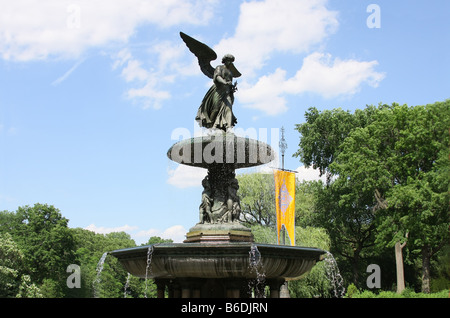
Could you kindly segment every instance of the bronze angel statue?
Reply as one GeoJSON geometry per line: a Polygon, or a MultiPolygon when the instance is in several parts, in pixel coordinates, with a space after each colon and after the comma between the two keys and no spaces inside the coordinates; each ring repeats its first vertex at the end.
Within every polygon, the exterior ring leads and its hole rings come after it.
{"type": "Polygon", "coordinates": [[[208,46],[185,34],[180,32],[181,37],[189,49],[197,58],[201,71],[207,76],[213,80],[213,84],[204,97],[197,113],[196,120],[202,128],[220,129],[226,131],[234,126],[238,122],[233,113],[232,108],[234,101],[234,93],[237,89],[237,82],[232,83],[233,78],[237,78],[241,76],[240,72],[236,69],[233,63],[235,58],[230,54],[226,54],[222,59],[222,64],[214,68],[210,63],[217,58],[217,54],[208,46]]]}

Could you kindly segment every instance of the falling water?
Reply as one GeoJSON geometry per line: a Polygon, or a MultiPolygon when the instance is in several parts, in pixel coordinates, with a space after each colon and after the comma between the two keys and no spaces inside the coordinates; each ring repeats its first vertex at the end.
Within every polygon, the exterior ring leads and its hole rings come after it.
{"type": "Polygon", "coordinates": [[[255,271],[256,275],[256,279],[249,282],[249,290],[254,289],[255,297],[259,298],[264,297],[264,290],[265,274],[262,270],[261,259],[261,255],[256,245],[252,244],[249,253],[249,267],[251,271],[255,271]]]}
{"type": "Polygon", "coordinates": [[[128,273],[126,281],[124,288],[124,298],[127,298],[127,295],[130,293],[127,290],[129,286],[131,275],[132,274],[128,273]]]}
{"type": "Polygon", "coordinates": [[[149,247],[147,253],[147,260],[145,278],[145,298],[147,298],[148,279],[149,272],[150,274],[151,272],[151,262],[154,249],[154,246],[152,245],[150,246],[149,247]]]}
{"type": "Polygon", "coordinates": [[[252,244],[249,253],[249,261],[250,267],[255,268],[257,267],[260,261],[261,255],[256,245],[252,244]]]}
{"type": "Polygon", "coordinates": [[[94,298],[99,298],[97,287],[98,287],[101,281],[100,276],[103,269],[104,263],[106,258],[108,254],[108,252],[105,252],[100,259],[97,265],[97,266],[96,270],[97,274],[95,281],[93,283],[94,294],[94,298]]]}
{"type": "Polygon", "coordinates": [[[341,275],[336,261],[334,257],[330,252],[326,252],[326,255],[324,259],[326,271],[334,292],[334,297],[339,298],[343,298],[343,297],[345,293],[345,289],[343,285],[343,279],[341,275]]]}

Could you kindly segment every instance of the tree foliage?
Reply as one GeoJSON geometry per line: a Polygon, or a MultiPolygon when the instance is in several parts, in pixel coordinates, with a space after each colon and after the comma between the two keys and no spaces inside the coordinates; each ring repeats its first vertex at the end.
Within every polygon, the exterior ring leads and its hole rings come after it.
{"type": "MultiPolygon", "coordinates": [[[[323,262],[318,262],[307,275],[296,281],[289,282],[288,287],[289,289],[290,297],[297,298],[308,298],[317,297],[328,298],[333,297],[333,287],[332,287],[323,262]]],[[[330,249],[330,240],[325,230],[320,228],[296,226],[295,230],[296,242],[295,246],[315,247],[326,251],[330,249]]],[[[276,228],[272,227],[256,225],[251,227],[256,242],[260,243],[277,244],[276,228]]]]}
{"type": "Polygon", "coordinates": [[[244,222],[250,225],[268,225],[268,226],[276,224],[276,220],[274,212],[275,210],[275,187],[273,174],[255,173],[253,174],[249,174],[239,175],[237,178],[239,182],[239,190],[238,194],[241,199],[241,210],[242,208],[241,218],[244,222]]]}
{"type": "Polygon", "coordinates": [[[23,270],[29,275],[32,282],[39,285],[43,284],[48,285],[52,280],[52,296],[62,297],[64,293],[67,265],[75,262],[73,237],[67,225],[68,220],[61,215],[60,211],[53,206],[38,203],[32,207],[28,206],[20,207],[14,215],[2,215],[8,222],[2,227],[7,227],[19,249],[23,254],[23,270]]]}
{"type": "Polygon", "coordinates": [[[357,127],[364,127],[372,121],[372,115],[376,112],[376,108],[372,106],[368,106],[365,110],[357,110],[352,115],[349,111],[345,111],[340,108],[320,112],[314,107],[308,109],[305,115],[306,122],[302,124],[297,124],[296,129],[301,135],[298,151],[293,155],[306,165],[319,170],[320,174],[327,174],[328,182],[330,181],[331,172],[329,168],[330,164],[334,162],[335,158],[339,155],[342,142],[346,139],[352,130],[357,127]]]}
{"type": "Polygon", "coordinates": [[[13,240],[11,235],[8,233],[0,233],[0,298],[15,297],[34,297],[32,298],[42,297],[41,292],[37,286],[31,282],[29,275],[24,275],[22,270],[23,264],[23,254],[13,240]]]}
{"type": "MultiPolygon", "coordinates": [[[[250,174],[243,174],[237,176],[239,183],[239,190],[238,194],[241,200],[241,207],[242,211],[241,220],[246,224],[250,226],[257,225],[263,225],[271,227],[276,225],[275,186],[274,175],[265,173],[252,173],[250,174]]],[[[303,226],[307,226],[312,225],[314,207],[318,191],[323,185],[321,181],[304,181],[302,182],[296,182],[295,189],[295,224],[303,226]]]]}
{"type": "MultiPolygon", "coordinates": [[[[19,207],[16,212],[0,211],[0,297],[35,297],[55,298],[66,297],[91,298],[95,296],[105,298],[138,297],[156,297],[156,288],[152,280],[145,281],[139,278],[130,276],[114,257],[107,255],[101,271],[96,269],[103,254],[118,249],[136,247],[135,243],[126,232],[117,232],[106,234],[99,234],[80,228],[68,228],[68,221],[54,206],[43,204],[36,204],[32,206],[19,207]],[[70,274],[66,270],[71,263],[80,266],[80,276],[81,288],[68,288],[67,279],[70,274]]],[[[151,243],[166,241],[157,237],[153,237],[148,239],[151,243]]]]}
{"type": "Polygon", "coordinates": [[[448,241],[449,213],[449,150],[450,100],[425,106],[389,105],[369,106],[352,114],[338,110],[319,112],[314,108],[308,110],[306,123],[296,126],[301,135],[300,148],[296,155],[307,165],[312,165],[328,175],[328,184],[321,192],[316,206],[318,211],[317,222],[327,228],[333,243],[333,249],[352,263],[354,283],[358,281],[358,273],[364,272],[359,264],[361,259],[375,257],[385,248],[393,247],[395,243],[407,240],[408,255],[421,258],[421,269],[422,291],[430,292],[430,266],[432,258],[448,241]]]}

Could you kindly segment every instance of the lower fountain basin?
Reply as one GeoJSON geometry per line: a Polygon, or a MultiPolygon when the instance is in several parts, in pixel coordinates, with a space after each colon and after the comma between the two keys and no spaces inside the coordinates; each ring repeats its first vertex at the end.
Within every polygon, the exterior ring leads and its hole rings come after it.
{"type": "Polygon", "coordinates": [[[151,245],[126,249],[116,250],[110,253],[118,259],[127,271],[133,275],[143,278],[165,279],[180,278],[226,278],[255,279],[258,273],[263,274],[266,279],[275,279],[294,280],[299,278],[310,271],[317,261],[321,260],[321,255],[326,252],[316,248],[274,245],[244,242],[240,243],[208,244],[204,243],[168,243],[151,245]]]}

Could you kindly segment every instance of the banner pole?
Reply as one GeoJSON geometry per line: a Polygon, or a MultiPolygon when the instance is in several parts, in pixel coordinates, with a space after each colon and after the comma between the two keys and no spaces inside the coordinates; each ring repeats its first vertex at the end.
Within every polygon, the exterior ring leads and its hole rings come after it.
{"type": "MultiPolygon", "coordinates": [[[[284,158],[285,152],[287,148],[287,143],[284,137],[284,126],[282,126],[281,129],[281,138],[279,143],[279,147],[281,151],[282,157],[282,170],[284,170],[284,158]]],[[[286,245],[285,242],[285,234],[286,230],[284,224],[283,224],[281,229],[282,233],[282,245],[286,245]]]]}

